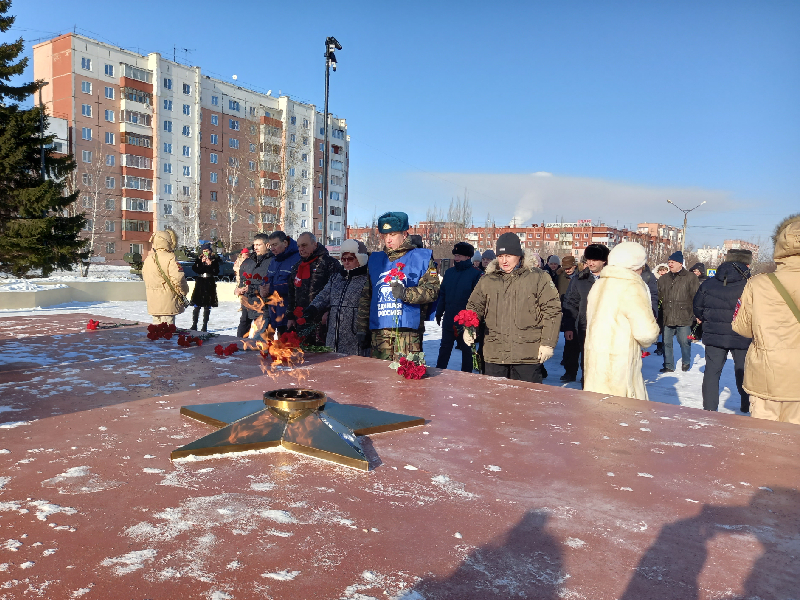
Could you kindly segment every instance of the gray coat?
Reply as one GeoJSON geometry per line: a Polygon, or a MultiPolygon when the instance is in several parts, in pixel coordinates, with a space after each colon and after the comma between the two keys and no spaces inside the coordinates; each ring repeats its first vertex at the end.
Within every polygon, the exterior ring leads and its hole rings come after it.
{"type": "Polygon", "coordinates": [[[310,305],[318,309],[320,313],[330,309],[326,345],[337,352],[350,355],[370,355],[360,351],[357,338],[357,316],[360,299],[369,283],[368,271],[366,266],[361,266],[350,271],[338,272],[333,274],[323,289],[316,296],[310,305]]]}

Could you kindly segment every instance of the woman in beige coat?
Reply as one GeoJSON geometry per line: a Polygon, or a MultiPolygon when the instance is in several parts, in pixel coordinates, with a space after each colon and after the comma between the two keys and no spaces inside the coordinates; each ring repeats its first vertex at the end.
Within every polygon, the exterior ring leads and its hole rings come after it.
{"type": "Polygon", "coordinates": [[[172,230],[156,231],[150,239],[152,246],[152,250],[148,255],[143,264],[142,275],[146,288],[146,292],[148,313],[153,317],[153,323],[157,324],[162,322],[170,324],[175,323],[175,315],[184,312],[185,307],[181,305],[175,292],[179,292],[185,295],[190,291],[185,276],[174,255],[177,238],[172,230]],[[166,282],[161,270],[170,280],[171,286],[166,282]],[[155,261],[157,255],[160,271],[155,261]]]}
{"type": "Polygon", "coordinates": [[[608,262],[588,295],[587,310],[587,332],[585,344],[585,390],[625,397],[648,399],[641,371],[642,364],[641,351],[656,341],[660,330],[653,315],[649,291],[641,276],[642,269],[646,261],[646,252],[642,246],[634,242],[623,242],[612,249],[608,257],[608,262]]]}

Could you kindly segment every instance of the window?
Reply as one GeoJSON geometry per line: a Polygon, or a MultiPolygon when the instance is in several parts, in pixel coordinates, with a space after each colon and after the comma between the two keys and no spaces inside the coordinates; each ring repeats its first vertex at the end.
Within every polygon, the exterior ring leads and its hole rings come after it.
{"type": "Polygon", "coordinates": [[[255,222],[255,215],[251,214],[248,216],[248,220],[249,224],[254,224],[255,222]]]}
{"type": "Polygon", "coordinates": [[[296,168],[292,167],[290,168],[289,169],[289,176],[294,177],[295,175],[295,169],[296,168]]]}
{"type": "Polygon", "coordinates": [[[318,214],[323,214],[323,207],[320,205],[318,208],[318,214]]]}
{"type": "Polygon", "coordinates": [[[115,254],[115,243],[113,242],[110,242],[106,243],[106,254],[115,254]]]}
{"type": "Polygon", "coordinates": [[[164,173],[172,173],[172,167],[171,163],[164,163],[163,165],[163,169],[164,173]]]}
{"type": "Polygon", "coordinates": [[[307,219],[301,219],[301,228],[303,229],[307,228],[307,219]]]}
{"type": "Polygon", "coordinates": [[[81,84],[81,91],[84,93],[91,94],[92,92],[92,86],[91,82],[86,81],[82,81],[81,84]]]}
{"type": "Polygon", "coordinates": [[[111,145],[115,144],[115,134],[112,132],[105,132],[105,143],[111,145]]]}
{"type": "Polygon", "coordinates": [[[214,125],[218,125],[218,115],[211,115],[211,124],[214,125]]]}
{"type": "Polygon", "coordinates": [[[209,158],[210,156],[210,163],[215,164],[219,163],[218,162],[218,154],[214,153],[210,153],[209,158]]]}
{"type": "Polygon", "coordinates": [[[106,165],[111,167],[115,166],[115,156],[113,155],[106,155],[105,162],[106,165]]]}
{"type": "Polygon", "coordinates": [[[137,189],[147,191],[152,191],[152,179],[148,179],[140,177],[126,175],[121,178],[121,188],[128,189],[137,189]]]}
{"type": "Polygon", "coordinates": [[[290,134],[290,142],[296,142],[296,135],[294,134],[290,134]]]}
{"type": "Polygon", "coordinates": [[[218,181],[218,174],[214,172],[211,172],[210,175],[210,182],[213,183],[217,183],[218,181]]]}
{"type": "Polygon", "coordinates": [[[82,104],[81,110],[82,116],[91,117],[92,115],[92,110],[91,105],[86,104],[82,104]]]}
{"type": "Polygon", "coordinates": [[[163,214],[166,215],[172,215],[173,213],[173,208],[172,203],[164,203],[163,206],[163,214]]]}
{"type": "Polygon", "coordinates": [[[191,88],[189,84],[184,83],[182,86],[182,88],[183,94],[188,95],[191,93],[191,88]]]}
{"type": "Polygon", "coordinates": [[[189,104],[183,104],[183,114],[186,115],[190,115],[191,113],[191,108],[189,104]]]}
{"type": "MultiPolygon", "coordinates": [[[[87,173],[83,173],[82,176],[82,183],[85,185],[91,185],[91,177],[92,176],[87,173]]],[[[87,206],[86,202],[83,206],[87,206]]],[[[86,197],[84,200],[86,201],[86,197]]]]}
{"type": "Polygon", "coordinates": [[[183,145],[182,150],[183,157],[184,156],[188,157],[191,155],[190,152],[190,147],[186,145],[183,145]]]}
{"type": "Polygon", "coordinates": [[[309,123],[308,119],[303,119],[303,127],[308,129],[309,123]]]}
{"type": "Polygon", "coordinates": [[[280,189],[280,184],[279,180],[272,180],[271,183],[271,189],[276,190],[280,189]]]}
{"type": "Polygon", "coordinates": [[[163,83],[164,83],[163,87],[168,90],[172,90],[172,79],[170,78],[164,78],[163,83]]]}
{"type": "Polygon", "coordinates": [[[233,157],[229,157],[229,166],[236,167],[240,166],[239,165],[239,161],[233,157]]]}
{"type": "Polygon", "coordinates": [[[229,128],[232,130],[236,131],[240,130],[240,124],[238,120],[230,119],[229,120],[229,128]]]}
{"type": "Polygon", "coordinates": [[[308,139],[307,137],[303,137],[302,141],[303,145],[308,145],[308,139]]]}
{"type": "Polygon", "coordinates": [[[92,71],[91,60],[90,58],[82,57],[81,60],[81,65],[82,69],[92,71]]]}
{"type": "Polygon", "coordinates": [[[304,195],[306,195],[308,191],[306,186],[302,186],[301,190],[301,194],[304,195]]]}
{"type": "Polygon", "coordinates": [[[324,167],[324,159],[320,158],[319,161],[319,166],[320,168],[324,167]]]}
{"type": "Polygon", "coordinates": [[[104,114],[105,121],[114,123],[115,119],[115,111],[113,110],[106,110],[105,109],[104,114]]]}
{"type": "Polygon", "coordinates": [[[218,143],[218,135],[216,134],[211,134],[210,137],[210,143],[213,145],[217,145],[218,143]]]}
{"type": "Polygon", "coordinates": [[[219,100],[218,96],[212,96],[211,99],[211,104],[214,106],[218,106],[219,102],[219,100]]]}
{"type": "Polygon", "coordinates": [[[168,132],[172,132],[172,121],[168,120],[164,120],[163,125],[164,131],[168,132]]]}
{"type": "Polygon", "coordinates": [[[250,171],[255,171],[256,169],[256,165],[255,161],[252,161],[252,160],[248,162],[248,167],[250,171]]]}
{"type": "Polygon", "coordinates": [[[125,154],[121,156],[121,165],[123,166],[146,169],[151,169],[151,159],[147,157],[129,154],[125,154]]]}
{"type": "Polygon", "coordinates": [[[84,150],[83,152],[82,150],[82,161],[86,163],[91,163],[92,161],[92,153],[93,152],[84,150]]]}
{"type": "Polygon", "coordinates": [[[249,203],[251,206],[255,206],[256,202],[256,200],[254,196],[250,196],[249,199],[249,203]]]}
{"type": "Polygon", "coordinates": [[[115,222],[113,221],[107,221],[109,220],[105,221],[105,231],[108,232],[114,232],[115,230],[115,222]]]}
{"type": "Polygon", "coordinates": [[[304,162],[308,162],[308,154],[304,153],[301,156],[302,161],[304,162]]]}
{"type": "Polygon", "coordinates": [[[320,143],[319,146],[319,150],[320,152],[324,152],[324,143],[320,143]]]}
{"type": "Polygon", "coordinates": [[[136,198],[125,198],[125,206],[126,210],[136,211],[149,212],[149,201],[147,200],[136,198]]]}
{"type": "Polygon", "coordinates": [[[142,147],[150,148],[152,144],[152,139],[148,136],[142,136],[137,134],[129,133],[123,133],[123,143],[129,144],[142,147]]]}
{"type": "Polygon", "coordinates": [[[238,149],[239,147],[239,142],[237,139],[233,138],[229,138],[229,147],[233,149],[238,149]]]}
{"type": "Polygon", "coordinates": [[[191,167],[189,166],[183,166],[182,170],[183,176],[187,177],[191,177],[191,167]]]}
{"type": "Polygon", "coordinates": [[[132,243],[131,245],[130,243],[130,252],[133,254],[142,254],[144,250],[144,248],[143,244],[136,243],[132,243]]]}
{"type": "Polygon", "coordinates": [[[190,187],[188,186],[182,186],[182,195],[185,196],[190,196],[190,187]]]}
{"type": "Polygon", "coordinates": [[[340,196],[339,192],[331,191],[330,194],[330,199],[333,200],[340,200],[340,196]]]}
{"type": "MultiPolygon", "coordinates": [[[[325,131],[324,127],[321,127],[319,131],[320,131],[320,135],[324,135],[325,131]]],[[[321,150],[323,149],[321,145],[321,150]]]]}
{"type": "Polygon", "coordinates": [[[250,143],[249,148],[250,152],[255,152],[256,150],[256,146],[254,143],[250,143]]]}
{"type": "Polygon", "coordinates": [[[114,88],[106,86],[104,90],[106,100],[107,99],[114,99],[114,88]]]}
{"type": "Polygon", "coordinates": [[[185,136],[189,137],[191,134],[191,130],[190,126],[186,125],[184,125],[182,129],[182,135],[185,136]]]}
{"type": "Polygon", "coordinates": [[[105,187],[108,189],[114,189],[115,187],[115,178],[113,177],[107,176],[105,179],[105,187]]]}
{"type": "Polygon", "coordinates": [[[210,194],[210,201],[212,201],[216,202],[217,200],[217,192],[215,191],[211,191],[210,194]]]}
{"type": "Polygon", "coordinates": [[[164,194],[169,195],[173,194],[172,193],[172,184],[164,184],[164,194]]]}
{"type": "Polygon", "coordinates": [[[93,220],[89,219],[87,219],[84,225],[84,230],[88,231],[92,231],[93,229],[93,220]]]}
{"type": "Polygon", "coordinates": [[[230,110],[234,110],[238,112],[240,111],[240,105],[238,101],[232,100],[229,99],[229,108],[230,110]]]}
{"type": "Polygon", "coordinates": [[[301,212],[307,212],[307,203],[302,203],[301,206],[301,212]]]}
{"type": "MultiPolygon", "coordinates": [[[[127,231],[150,232],[150,225],[149,221],[129,220],[122,220],[122,230],[127,231]]],[[[139,247],[139,252],[141,255],[142,245],[140,244],[131,244],[131,250],[135,246],[139,247]]]]}
{"type": "Polygon", "coordinates": [[[343,170],[343,163],[342,161],[332,160],[331,163],[331,168],[337,170],[343,170]]]}
{"type": "Polygon", "coordinates": [[[106,210],[115,210],[115,202],[114,198],[107,198],[105,202],[105,206],[106,210]]]}
{"type": "Polygon", "coordinates": [[[318,192],[318,199],[322,200],[323,198],[323,192],[324,191],[320,190],[318,192]]]}
{"type": "Polygon", "coordinates": [[[320,231],[322,230],[322,222],[318,222],[317,225],[317,230],[320,231]]]}
{"type": "Polygon", "coordinates": [[[210,212],[210,216],[211,220],[217,220],[217,211],[213,209],[210,212]]]}
{"type": "Polygon", "coordinates": [[[290,119],[290,123],[293,125],[297,124],[296,123],[296,118],[295,116],[291,116],[290,119]]]}
{"type": "Polygon", "coordinates": [[[332,131],[332,136],[333,138],[344,139],[344,131],[340,129],[338,129],[332,131]]]}
{"type": "Polygon", "coordinates": [[[149,114],[128,110],[121,111],[120,120],[128,123],[141,125],[150,127],[151,123],[151,117],[149,114]]]}
{"type": "Polygon", "coordinates": [[[170,143],[164,143],[164,152],[170,154],[172,154],[172,144],[170,143]]]}
{"type": "Polygon", "coordinates": [[[163,104],[163,106],[164,110],[171,111],[173,110],[172,105],[172,100],[164,99],[163,104]]]}

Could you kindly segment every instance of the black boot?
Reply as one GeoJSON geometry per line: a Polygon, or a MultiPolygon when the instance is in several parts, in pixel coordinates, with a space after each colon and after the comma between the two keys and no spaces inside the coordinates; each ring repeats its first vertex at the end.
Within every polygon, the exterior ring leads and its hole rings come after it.
{"type": "Polygon", "coordinates": [[[196,331],[197,329],[200,307],[196,305],[193,309],[193,319],[192,323],[191,330],[196,331]]]}
{"type": "Polygon", "coordinates": [[[207,326],[210,314],[210,307],[204,307],[203,317],[202,330],[201,328],[202,333],[207,331],[207,326]]]}

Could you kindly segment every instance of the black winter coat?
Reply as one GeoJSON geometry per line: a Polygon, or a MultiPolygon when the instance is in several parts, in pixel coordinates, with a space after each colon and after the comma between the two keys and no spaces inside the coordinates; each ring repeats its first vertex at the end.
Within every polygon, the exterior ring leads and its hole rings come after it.
{"type": "Polygon", "coordinates": [[[439,289],[438,303],[436,310],[436,320],[444,318],[444,327],[452,327],[453,319],[458,312],[465,309],[470,296],[482,275],[481,271],[473,267],[471,261],[460,261],[446,271],[439,289]]]}
{"type": "Polygon", "coordinates": [[[745,264],[733,262],[724,262],[716,269],[716,275],[702,283],[694,297],[693,306],[694,315],[703,322],[703,341],[706,345],[729,349],[747,349],[752,340],[735,333],[732,328],[732,322],[737,303],[751,274],[745,264]]]}
{"type": "Polygon", "coordinates": [[[587,328],[586,316],[587,312],[587,302],[589,293],[595,281],[595,278],[587,267],[577,275],[573,275],[566,293],[562,306],[563,313],[561,331],[565,331],[586,332],[587,328]]]}
{"type": "Polygon", "coordinates": [[[650,293],[652,308],[655,317],[658,317],[658,304],[659,300],[658,295],[657,279],[648,265],[645,263],[641,276],[647,285],[650,293]]]}
{"type": "Polygon", "coordinates": [[[220,260],[218,256],[213,255],[211,258],[211,264],[207,266],[199,255],[195,260],[192,269],[198,275],[195,279],[195,285],[191,297],[191,302],[193,306],[204,307],[218,307],[218,301],[215,277],[219,275],[220,269],[220,260]]]}
{"type": "Polygon", "coordinates": [[[700,285],[699,278],[684,268],[676,274],[669,272],[662,276],[658,281],[659,298],[663,314],[663,322],[665,326],[673,327],[682,326],[691,326],[694,321],[692,306],[693,299],[700,285]]]}
{"type": "Polygon", "coordinates": [[[286,306],[288,320],[293,320],[297,318],[292,314],[296,307],[306,308],[322,290],[328,282],[333,274],[342,271],[341,264],[329,255],[328,250],[319,243],[317,247],[307,259],[302,259],[292,267],[289,279],[286,306]],[[310,263],[309,276],[301,279],[299,276],[301,265],[310,263]]]}

